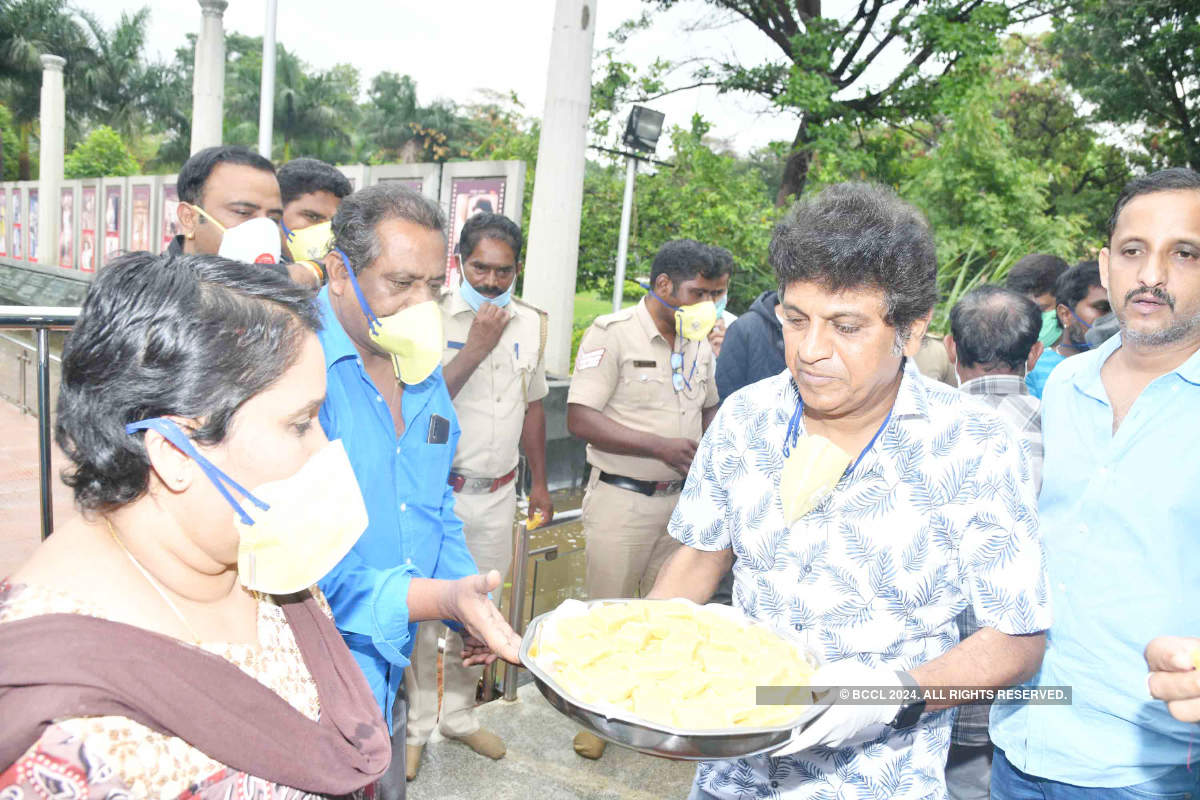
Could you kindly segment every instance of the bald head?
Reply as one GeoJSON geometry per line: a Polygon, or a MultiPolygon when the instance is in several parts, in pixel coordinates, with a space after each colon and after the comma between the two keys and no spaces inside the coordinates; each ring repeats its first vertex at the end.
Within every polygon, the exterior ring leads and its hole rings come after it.
{"type": "Polygon", "coordinates": [[[967,379],[969,374],[1008,374],[1023,375],[1036,359],[1031,357],[1036,346],[1038,355],[1042,352],[1037,339],[1041,328],[1041,310],[1031,299],[1015,291],[998,286],[985,285],[970,291],[955,304],[950,313],[951,334],[947,342],[962,378],[967,379]]]}

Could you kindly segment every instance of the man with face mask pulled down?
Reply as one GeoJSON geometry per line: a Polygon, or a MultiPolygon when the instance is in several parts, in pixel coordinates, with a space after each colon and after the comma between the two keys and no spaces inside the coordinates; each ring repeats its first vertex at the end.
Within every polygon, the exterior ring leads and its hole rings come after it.
{"type": "Polygon", "coordinates": [[[791,630],[826,661],[810,680],[818,693],[832,692],[833,705],[776,751],[743,759],[700,763],[692,798],[888,798],[906,800],[946,797],[943,775],[953,711],[965,696],[927,691],[935,687],[1005,687],[1032,675],[1041,658],[1050,617],[1029,455],[1000,416],[956,391],[923,377],[912,362],[936,302],[936,248],[926,220],[887,188],[843,183],[801,201],[774,231],[769,256],[778,281],[787,371],[737,391],[725,400],[701,443],[668,530],[682,545],[662,568],[650,597],[707,600],[722,573],[734,563],[733,606],[763,623],[791,630]],[[971,605],[981,630],[961,642],[954,618],[971,605]],[[865,691],[858,703],[850,689],[865,691]]]}
{"type": "Polygon", "coordinates": [[[312,269],[297,263],[286,263],[282,255],[283,234],[280,228],[283,206],[275,170],[270,161],[245,147],[233,146],[215,146],[196,152],[184,164],[177,175],[177,190],[180,201],[177,214],[182,232],[168,245],[167,253],[211,254],[269,269],[289,277],[299,285],[315,288],[321,284],[312,269]]]}
{"type": "MultiPolygon", "coordinates": [[[[324,258],[329,283],[317,296],[324,326],[319,334],[324,353],[329,388],[318,417],[329,438],[341,438],[365,500],[369,521],[352,552],[320,582],[337,623],[392,728],[393,760],[381,786],[385,799],[405,796],[405,702],[401,686],[417,631],[393,585],[407,569],[427,578],[457,579],[478,574],[466,545],[448,478],[460,430],[440,366],[443,343],[441,313],[436,302],[444,281],[444,219],[440,210],[423,197],[397,184],[378,184],[345,198],[333,220],[334,249],[324,258]]],[[[495,570],[478,578],[489,593],[498,589],[501,578],[495,570]]],[[[464,634],[465,652],[485,649],[479,640],[464,634]]],[[[485,599],[489,618],[500,620],[497,609],[485,599]]]]}
{"type": "MultiPolygon", "coordinates": [[[[718,407],[712,351],[707,336],[717,319],[715,301],[727,291],[729,276],[714,262],[709,247],[689,239],[668,242],[659,249],[652,266],[651,291],[635,306],[597,319],[582,338],[568,396],[568,430],[588,443],[587,456],[591,470],[582,510],[587,562],[586,589],[590,599],[646,595],[659,569],[678,545],[667,535],[666,526],[694,457],[697,442],[718,407]]],[[[605,743],[586,731],[575,736],[575,751],[586,758],[600,758],[605,743]]]]}
{"type": "MultiPolygon", "coordinates": [[[[551,520],[554,511],[546,485],[544,397],[548,394],[544,362],[547,321],[544,313],[514,296],[523,242],[522,230],[505,216],[484,211],[470,216],[460,231],[458,254],[462,283],[455,291],[444,293],[439,301],[445,327],[444,376],[463,430],[449,480],[455,493],[455,513],[463,522],[465,538],[479,568],[507,575],[513,552],[513,522],[516,512],[519,449],[525,452],[532,480],[528,511],[531,526],[551,520]]],[[[481,727],[475,713],[476,691],[482,669],[443,659],[439,714],[438,639],[444,633],[447,649],[459,649],[457,634],[434,621],[421,626],[405,678],[409,704],[407,777],[416,777],[424,747],[435,728],[444,736],[494,760],[503,757],[507,750],[501,737],[481,727]]]]}

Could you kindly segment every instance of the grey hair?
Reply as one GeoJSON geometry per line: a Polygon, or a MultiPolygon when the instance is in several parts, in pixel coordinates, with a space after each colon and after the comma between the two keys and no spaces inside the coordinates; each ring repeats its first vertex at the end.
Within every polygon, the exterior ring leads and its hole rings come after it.
{"type": "Polygon", "coordinates": [[[897,330],[899,342],[904,342],[913,323],[930,312],[937,300],[937,258],[933,235],[923,215],[889,189],[878,185],[857,182],[832,185],[813,197],[800,200],[774,230],[768,258],[775,272],[781,297],[790,283],[812,282],[831,292],[864,287],[883,291],[886,305],[885,322],[897,330]]]}
{"type": "Polygon", "coordinates": [[[422,195],[398,183],[380,183],[355,192],[343,199],[332,221],[334,246],[345,254],[357,276],[382,254],[376,230],[380,223],[393,219],[401,219],[427,229],[437,231],[445,236],[445,217],[440,208],[422,195]]]}

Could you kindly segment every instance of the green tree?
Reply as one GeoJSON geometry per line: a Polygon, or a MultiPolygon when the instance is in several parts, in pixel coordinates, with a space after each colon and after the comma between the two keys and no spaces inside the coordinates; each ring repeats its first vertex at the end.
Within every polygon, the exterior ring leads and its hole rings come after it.
{"type": "Polygon", "coordinates": [[[100,126],[94,130],[67,155],[64,166],[65,177],[69,179],[114,176],[127,176],[137,174],[139,169],[138,163],[118,133],[108,126],[100,126]]]}
{"type": "MultiPolygon", "coordinates": [[[[780,204],[803,191],[814,156],[825,140],[843,141],[852,129],[875,121],[904,126],[945,106],[964,91],[961,75],[973,76],[971,67],[996,52],[999,34],[1015,24],[1038,14],[1035,0],[866,0],[852,5],[847,19],[823,8],[821,0],[784,3],[773,0],[704,0],[704,4],[729,18],[745,20],[758,28],[769,41],[772,53],[764,62],[750,65],[723,58],[706,60],[694,71],[690,85],[669,87],[665,78],[672,65],[657,62],[649,72],[649,80],[636,80],[610,67],[606,76],[618,88],[608,97],[614,109],[631,100],[706,85],[722,91],[760,95],[781,112],[797,117],[797,131],[789,146],[776,200],[780,204]],[[881,85],[877,83],[879,64],[896,56],[902,65],[881,85]]],[[[660,10],[682,5],[688,0],[652,0],[660,10]]],[[[621,31],[622,35],[650,23],[647,16],[621,31]]]]}
{"type": "MultiPolygon", "coordinates": [[[[638,174],[628,250],[627,276],[648,275],[655,253],[664,242],[679,238],[691,238],[730,249],[739,268],[732,282],[730,308],[736,311],[744,310],[758,293],[774,284],[765,256],[771,232],[781,213],[764,187],[760,174],[746,161],[731,154],[716,152],[705,139],[709,126],[697,115],[689,129],[673,128],[670,133],[671,165],[645,168],[638,174]]],[[[612,291],[625,172],[623,165],[589,162],[585,175],[578,278],[580,289],[597,289],[606,294],[612,291]]]]}
{"type": "Polygon", "coordinates": [[[1200,170],[1200,64],[1195,56],[1200,48],[1200,4],[1194,0],[1076,0],[1067,4],[1068,12],[1057,19],[1051,42],[1060,59],[1059,72],[1084,99],[1096,105],[1095,118],[1111,122],[1144,126],[1143,145],[1148,166],[1188,165],[1200,170]]]}
{"type": "Polygon", "coordinates": [[[4,104],[0,102],[0,180],[12,181],[17,179],[17,162],[11,158],[5,159],[5,145],[11,148],[17,140],[13,123],[12,114],[4,104]]]}
{"type": "Polygon", "coordinates": [[[93,55],[81,22],[65,0],[0,0],[0,99],[12,113],[17,136],[18,175],[21,180],[31,179],[31,145],[37,134],[42,78],[41,55],[49,53],[67,58],[64,79],[68,132],[77,131],[87,108],[87,97],[77,78],[83,65],[90,63],[93,55]]]}
{"type": "Polygon", "coordinates": [[[107,125],[130,142],[136,142],[146,135],[148,127],[148,69],[143,53],[150,12],[148,8],[142,8],[132,13],[122,11],[120,20],[110,31],[92,14],[85,11],[78,12],[90,40],[94,57],[80,67],[77,78],[80,90],[89,103],[84,115],[90,123],[107,125]]]}
{"type": "Polygon", "coordinates": [[[368,94],[368,101],[363,110],[365,135],[373,150],[372,159],[374,163],[393,161],[408,163],[427,161],[443,162],[466,154],[467,125],[454,104],[445,100],[436,100],[424,107],[418,102],[416,82],[409,76],[386,71],[372,78],[368,94]]]}
{"type": "Polygon", "coordinates": [[[1131,177],[1129,153],[1103,140],[1089,116],[1079,112],[1076,94],[1061,78],[1061,58],[1047,47],[1048,36],[1027,39],[1014,36],[1007,42],[997,77],[1004,88],[997,95],[997,113],[1007,124],[1013,135],[1013,147],[1017,154],[1033,161],[1049,175],[1046,212],[1052,215],[1082,218],[1086,235],[1099,242],[1106,236],[1107,219],[1117,192],[1131,177]]]}

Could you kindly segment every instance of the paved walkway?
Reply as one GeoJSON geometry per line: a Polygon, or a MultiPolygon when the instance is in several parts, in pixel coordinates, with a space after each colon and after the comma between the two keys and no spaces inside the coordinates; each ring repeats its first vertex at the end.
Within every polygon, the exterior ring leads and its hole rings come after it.
{"type": "Polygon", "coordinates": [[[507,756],[495,762],[478,755],[464,745],[435,736],[426,747],[417,778],[407,786],[410,800],[519,800],[550,798],[557,800],[683,800],[689,795],[696,762],[674,761],[648,756],[610,744],[601,760],[591,761],[579,757],[572,749],[572,738],[580,728],[549,705],[532,682],[518,689],[518,700],[510,704],[500,699],[480,706],[478,712],[481,724],[505,739],[507,756]]]}
{"type": "MultiPolygon", "coordinates": [[[[8,576],[30,556],[40,540],[40,514],[39,510],[37,421],[35,416],[23,414],[16,406],[0,400],[0,578],[8,576]]],[[[75,515],[71,492],[58,477],[67,460],[55,446],[52,450],[54,507],[54,521],[59,524],[75,515]]]]}

